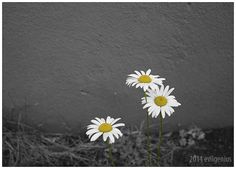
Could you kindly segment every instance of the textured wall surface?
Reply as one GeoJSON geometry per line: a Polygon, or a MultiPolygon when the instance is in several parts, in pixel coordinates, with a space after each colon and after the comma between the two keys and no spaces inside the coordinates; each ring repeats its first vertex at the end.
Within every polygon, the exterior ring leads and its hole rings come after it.
{"type": "MultiPolygon", "coordinates": [[[[140,99],[143,95],[142,91],[134,88],[128,88],[125,84],[126,76],[136,70],[146,70],[151,67],[153,73],[166,78],[165,84],[175,87],[174,94],[182,105],[171,117],[166,117],[164,123],[166,129],[174,129],[178,126],[186,126],[194,124],[204,128],[229,126],[233,124],[233,3],[105,3],[3,3],[3,108],[15,107],[20,109],[26,103],[31,106],[27,109],[27,120],[31,123],[39,126],[47,131],[60,132],[70,129],[74,131],[79,130],[81,125],[89,124],[89,120],[96,116],[103,117],[109,114],[115,117],[122,117],[124,122],[129,126],[138,125],[145,117],[145,113],[140,104],[140,99]]],[[[159,120],[155,119],[152,124],[157,125],[159,120]]]]}

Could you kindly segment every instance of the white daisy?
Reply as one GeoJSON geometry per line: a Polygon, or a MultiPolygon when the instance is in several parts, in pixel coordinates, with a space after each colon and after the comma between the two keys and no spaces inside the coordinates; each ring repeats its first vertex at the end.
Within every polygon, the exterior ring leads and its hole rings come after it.
{"type": "Polygon", "coordinates": [[[124,125],[126,124],[122,123],[115,124],[117,121],[121,119],[121,118],[114,119],[109,116],[106,119],[106,120],[103,118],[96,118],[90,121],[94,124],[92,124],[87,126],[88,131],[86,133],[90,139],[90,141],[94,141],[98,139],[102,134],[103,136],[104,143],[106,141],[109,136],[109,143],[111,144],[115,142],[114,135],[117,139],[123,135],[119,129],[116,127],[126,126],[124,125]]]}
{"type": "Polygon", "coordinates": [[[140,87],[141,89],[142,87],[145,92],[148,88],[154,89],[159,86],[157,85],[162,85],[162,81],[166,79],[164,78],[158,78],[161,76],[157,75],[151,75],[151,69],[148,69],[146,72],[146,73],[143,71],[133,71],[137,74],[131,74],[127,76],[129,76],[126,81],[126,83],[129,87],[131,86],[135,86],[136,84],[136,88],[140,87]]]}
{"type": "Polygon", "coordinates": [[[143,108],[143,109],[148,108],[148,114],[152,116],[153,118],[157,118],[157,117],[160,113],[161,112],[163,118],[165,118],[165,113],[170,116],[174,111],[175,110],[171,107],[177,107],[181,105],[175,98],[175,96],[169,94],[175,89],[173,88],[169,89],[169,86],[164,87],[163,85],[162,85],[159,90],[159,87],[156,88],[156,90],[152,90],[148,89],[146,93],[147,95],[147,96],[146,100],[144,96],[142,99],[142,104],[145,104],[143,108]],[[147,98],[147,103],[146,101],[147,98]]]}

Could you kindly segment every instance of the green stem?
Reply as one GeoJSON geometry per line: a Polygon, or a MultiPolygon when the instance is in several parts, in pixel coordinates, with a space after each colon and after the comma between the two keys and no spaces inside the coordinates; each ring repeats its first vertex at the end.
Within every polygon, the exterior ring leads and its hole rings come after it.
{"type": "Polygon", "coordinates": [[[114,163],[112,156],[112,146],[107,140],[107,142],[109,149],[109,159],[112,166],[115,166],[114,163]]]}
{"type": "MultiPolygon", "coordinates": [[[[148,166],[151,166],[151,152],[150,137],[150,121],[149,116],[147,111],[147,143],[148,157],[148,166]]],[[[146,102],[147,104],[147,95],[145,91],[144,94],[146,102]]]]}
{"type": "Polygon", "coordinates": [[[163,123],[163,119],[161,113],[160,113],[159,117],[160,117],[159,132],[159,142],[157,150],[157,162],[160,167],[161,152],[160,147],[161,149],[162,137],[163,123]]]}

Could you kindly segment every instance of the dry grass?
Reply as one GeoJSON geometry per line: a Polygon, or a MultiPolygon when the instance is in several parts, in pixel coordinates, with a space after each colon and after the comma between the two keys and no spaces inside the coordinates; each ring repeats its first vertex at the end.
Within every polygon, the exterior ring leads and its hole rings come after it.
{"type": "MultiPolygon", "coordinates": [[[[3,138],[3,165],[6,166],[109,166],[110,164],[108,157],[108,150],[106,145],[102,142],[89,142],[88,138],[66,134],[44,134],[35,130],[31,130],[26,132],[21,130],[24,126],[25,129],[27,125],[20,124],[14,132],[14,130],[10,130],[4,127],[3,138]]],[[[143,132],[143,124],[140,128],[130,129],[125,131],[124,136],[113,145],[113,156],[116,166],[145,166],[147,154],[146,147],[146,137],[143,132]]],[[[168,143],[169,145],[163,144],[162,154],[165,154],[162,159],[162,163],[171,165],[171,161],[174,148],[177,148],[173,142],[169,141],[168,142],[164,141],[164,143],[168,143]]],[[[154,137],[151,142],[152,156],[152,164],[156,165],[156,150],[158,138],[154,137]]],[[[164,137],[166,140],[168,137],[164,137]]]]}
{"type": "MultiPolygon", "coordinates": [[[[30,126],[23,124],[19,121],[10,121],[4,118],[3,123],[3,166],[111,166],[110,162],[108,159],[108,150],[107,145],[102,142],[102,141],[90,142],[85,135],[85,131],[84,131],[77,135],[69,134],[47,134],[39,131],[30,126]]],[[[195,150],[200,151],[204,149],[204,151],[211,152],[211,151],[207,149],[211,143],[204,138],[207,132],[203,131],[194,125],[188,129],[163,134],[163,143],[161,149],[162,158],[161,159],[161,166],[174,166],[178,165],[185,166],[191,165],[189,162],[189,157],[195,153],[195,150]],[[179,163],[179,158],[187,160],[183,163],[179,163]],[[188,155],[182,155],[187,151],[188,155]]],[[[139,128],[135,128],[122,130],[125,135],[114,144],[113,145],[113,158],[116,166],[146,166],[147,157],[146,144],[147,143],[144,126],[143,122],[139,128]]],[[[151,140],[152,162],[152,166],[157,166],[156,161],[157,157],[156,156],[158,140],[158,136],[152,135],[151,140]]],[[[223,146],[214,138],[212,139],[216,140],[214,149],[221,146],[223,151],[225,147],[231,145],[227,139],[223,146]]],[[[232,134],[231,130],[227,130],[228,134],[227,138],[231,138],[232,134]]],[[[192,164],[195,165],[205,165],[212,166],[212,163],[208,164],[192,164]]],[[[232,148],[229,147],[229,150],[225,150],[227,153],[232,148]]],[[[219,164],[224,166],[229,164],[219,164]]],[[[215,135],[218,137],[219,133],[215,135]]]]}

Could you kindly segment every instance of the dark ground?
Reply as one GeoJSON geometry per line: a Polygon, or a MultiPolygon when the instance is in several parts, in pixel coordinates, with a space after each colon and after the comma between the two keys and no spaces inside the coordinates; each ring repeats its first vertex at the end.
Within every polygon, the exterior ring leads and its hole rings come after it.
{"type": "MultiPolygon", "coordinates": [[[[47,134],[31,129],[26,129],[30,126],[17,125],[9,121],[5,121],[3,127],[3,166],[110,166],[110,163],[108,159],[108,150],[106,145],[99,141],[90,143],[83,132],[77,135],[61,134],[47,134]]],[[[162,156],[161,161],[161,166],[233,166],[233,128],[231,127],[217,129],[203,130],[195,126],[192,126],[187,129],[166,133],[163,136],[163,142],[161,152],[162,156]]],[[[113,145],[113,158],[116,166],[146,166],[147,153],[146,148],[146,137],[143,132],[143,125],[139,128],[134,128],[124,131],[124,136],[113,145]]],[[[158,136],[153,135],[151,143],[152,155],[152,166],[156,166],[156,149],[158,141],[158,136]]]]}
{"type": "Polygon", "coordinates": [[[205,131],[207,133],[205,139],[196,143],[199,145],[191,147],[180,149],[174,153],[174,157],[173,164],[175,166],[233,166],[233,158],[234,160],[233,153],[234,148],[233,143],[233,128],[228,127],[228,128],[215,129],[211,130],[205,131]]]}

